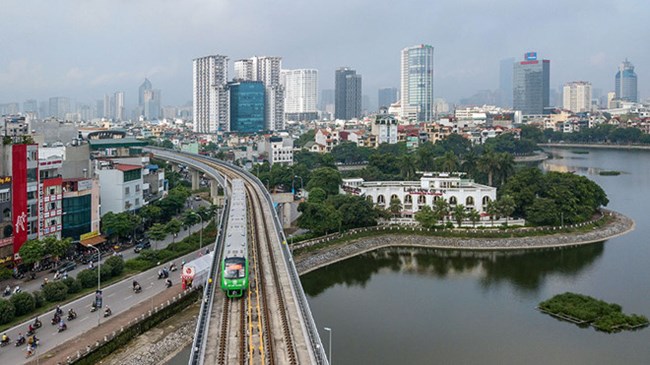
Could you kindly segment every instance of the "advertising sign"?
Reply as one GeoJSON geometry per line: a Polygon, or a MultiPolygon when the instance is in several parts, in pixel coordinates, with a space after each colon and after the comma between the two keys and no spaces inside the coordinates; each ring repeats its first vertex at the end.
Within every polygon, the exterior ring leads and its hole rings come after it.
{"type": "Polygon", "coordinates": [[[103,303],[102,292],[101,290],[96,290],[95,297],[95,306],[98,308],[102,308],[103,303]]]}
{"type": "Polygon", "coordinates": [[[27,145],[23,144],[12,145],[12,170],[13,186],[12,209],[13,211],[12,222],[14,230],[14,243],[13,248],[14,254],[18,252],[21,246],[27,239],[28,226],[27,217],[27,145]]]}
{"type": "Polygon", "coordinates": [[[92,189],[92,179],[88,179],[86,180],[82,180],[78,181],[78,185],[77,190],[79,191],[83,191],[87,190],[92,189]]]}
{"type": "Polygon", "coordinates": [[[535,52],[529,52],[525,53],[525,60],[530,61],[538,60],[537,59],[537,53],[535,52]]]}

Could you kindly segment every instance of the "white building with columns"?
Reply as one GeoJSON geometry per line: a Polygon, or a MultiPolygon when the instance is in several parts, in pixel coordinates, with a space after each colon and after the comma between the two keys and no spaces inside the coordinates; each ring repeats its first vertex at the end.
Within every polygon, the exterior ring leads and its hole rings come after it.
{"type": "Polygon", "coordinates": [[[457,173],[426,173],[419,181],[379,181],[367,182],[360,178],[344,179],[341,188],[345,193],[363,196],[379,207],[388,209],[393,198],[398,198],[402,206],[402,216],[410,218],[425,205],[433,207],[436,200],[443,199],[449,203],[452,209],[457,205],[461,204],[468,210],[474,209],[484,216],[489,202],[496,200],[497,188],[475,183],[473,180],[463,178],[457,173]]]}

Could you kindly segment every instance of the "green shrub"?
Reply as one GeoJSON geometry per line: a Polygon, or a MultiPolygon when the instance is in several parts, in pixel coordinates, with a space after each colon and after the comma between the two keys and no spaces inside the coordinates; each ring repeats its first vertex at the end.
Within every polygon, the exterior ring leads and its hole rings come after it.
{"type": "Polygon", "coordinates": [[[158,261],[157,251],[149,249],[146,249],[141,251],[139,256],[137,257],[142,260],[154,262],[154,263],[158,261]]]}
{"type": "Polygon", "coordinates": [[[3,324],[8,323],[14,319],[15,315],[15,308],[13,304],[9,301],[8,300],[0,299],[0,324],[3,324]]]}
{"type": "Polygon", "coordinates": [[[39,308],[43,306],[45,303],[45,299],[42,292],[43,291],[37,290],[32,293],[35,303],[35,308],[39,308]]]}
{"type": "Polygon", "coordinates": [[[35,306],[35,300],[31,293],[25,292],[21,292],[13,295],[10,300],[13,305],[15,309],[15,315],[20,316],[28,313],[34,310],[35,306]]]}
{"type": "Polygon", "coordinates": [[[96,286],[97,282],[97,275],[96,271],[87,269],[85,269],[78,273],[76,278],[81,284],[83,288],[90,288],[96,286]]]}
{"type": "Polygon", "coordinates": [[[112,270],[113,270],[112,266],[105,263],[101,264],[100,275],[102,281],[105,281],[111,278],[112,276],[112,270]]]}
{"type": "Polygon", "coordinates": [[[12,270],[9,269],[4,267],[0,267],[0,281],[2,280],[6,280],[12,277],[12,270]]]}
{"type": "Polygon", "coordinates": [[[70,277],[68,277],[62,281],[68,288],[68,293],[73,294],[80,292],[82,288],[80,281],[70,277]]]}
{"type": "Polygon", "coordinates": [[[112,267],[112,276],[117,276],[121,274],[123,272],[124,268],[124,261],[122,257],[118,256],[112,256],[106,260],[104,264],[109,265],[112,267]]]}
{"type": "Polygon", "coordinates": [[[176,256],[176,253],[167,249],[163,249],[158,251],[156,257],[157,255],[157,261],[155,262],[164,262],[169,260],[176,256]]]}
{"type": "Polygon", "coordinates": [[[155,262],[143,259],[141,257],[137,257],[132,259],[127,260],[125,264],[125,268],[126,268],[133,271],[144,271],[151,268],[155,266],[155,262]]]}
{"type": "Polygon", "coordinates": [[[62,282],[50,282],[43,287],[43,294],[46,300],[50,302],[56,302],[64,300],[67,296],[68,292],[68,287],[62,282]]]}

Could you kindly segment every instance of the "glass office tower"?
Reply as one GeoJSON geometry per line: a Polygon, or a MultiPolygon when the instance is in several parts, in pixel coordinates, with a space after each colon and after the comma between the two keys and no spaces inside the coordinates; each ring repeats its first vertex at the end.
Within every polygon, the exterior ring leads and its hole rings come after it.
{"type": "Polygon", "coordinates": [[[230,131],[244,133],[253,133],[265,130],[265,88],[263,82],[259,81],[241,81],[229,83],[228,87],[230,94],[230,131]]]}

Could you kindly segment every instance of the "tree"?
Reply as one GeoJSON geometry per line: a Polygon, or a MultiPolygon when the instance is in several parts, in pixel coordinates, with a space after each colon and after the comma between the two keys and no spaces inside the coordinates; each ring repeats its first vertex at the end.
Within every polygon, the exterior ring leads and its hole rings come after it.
{"type": "Polygon", "coordinates": [[[50,302],[56,302],[61,301],[65,299],[68,293],[68,287],[62,282],[58,281],[56,282],[50,282],[44,285],[43,290],[43,294],[46,300],[50,302]]]}
{"type": "Polygon", "coordinates": [[[491,223],[492,227],[494,224],[494,219],[498,214],[499,213],[498,206],[495,201],[490,200],[487,204],[486,211],[486,212],[489,216],[491,223]]]}
{"type": "Polygon", "coordinates": [[[515,209],[515,203],[514,198],[513,198],[509,195],[503,195],[497,202],[497,208],[499,212],[499,214],[506,217],[506,227],[508,224],[508,219],[515,209]]]}
{"type": "Polygon", "coordinates": [[[389,210],[395,218],[396,217],[401,213],[402,209],[402,205],[400,199],[396,197],[392,197],[390,202],[389,209],[389,210]]]}
{"type": "Polygon", "coordinates": [[[424,228],[433,228],[436,224],[438,220],[437,219],[430,206],[426,205],[420,207],[419,211],[415,213],[414,217],[417,222],[424,228]]]}
{"type": "Polygon", "coordinates": [[[375,209],[372,203],[360,196],[348,195],[335,195],[329,197],[324,204],[330,205],[340,213],[341,223],[341,228],[346,229],[362,227],[375,226],[377,223],[377,218],[379,217],[379,213],[377,209],[375,209]]]}
{"type": "Polygon", "coordinates": [[[27,265],[34,264],[44,258],[45,252],[42,242],[39,240],[29,240],[20,247],[19,252],[21,258],[23,263],[27,265]]]}
{"type": "Polygon", "coordinates": [[[457,156],[451,151],[447,151],[439,160],[440,167],[442,171],[449,172],[453,172],[458,170],[459,166],[459,161],[457,156]]]}
{"type": "Polygon", "coordinates": [[[300,135],[300,137],[294,140],[294,147],[299,148],[303,148],[307,142],[314,141],[315,137],[316,130],[315,129],[311,129],[300,135]]]}
{"type": "Polygon", "coordinates": [[[102,230],[111,238],[123,238],[129,235],[133,231],[136,226],[137,222],[134,218],[134,214],[130,214],[126,212],[116,214],[112,212],[108,212],[101,218],[102,230]]]}
{"type": "Polygon", "coordinates": [[[400,173],[403,179],[407,181],[413,179],[416,174],[416,158],[414,154],[408,153],[402,156],[399,159],[400,173]]]}
{"type": "Polygon", "coordinates": [[[147,236],[151,239],[155,241],[160,241],[164,240],[168,233],[165,228],[166,226],[160,223],[155,223],[157,224],[152,225],[147,232],[147,236]]]}
{"type": "Polygon", "coordinates": [[[480,220],[480,213],[475,209],[473,208],[468,212],[467,217],[472,223],[472,226],[475,227],[477,222],[480,220]]]}
{"type": "Polygon", "coordinates": [[[325,234],[337,231],[341,225],[341,215],[332,205],[317,203],[302,202],[297,209],[302,213],[298,220],[298,226],[302,228],[308,229],[314,233],[319,234],[325,234]]]}
{"type": "Polygon", "coordinates": [[[120,275],[123,271],[124,267],[124,261],[122,257],[118,256],[111,256],[105,261],[105,265],[107,265],[111,267],[111,272],[112,276],[116,276],[120,275]]]}
{"type": "Polygon", "coordinates": [[[526,219],[528,223],[538,226],[549,225],[557,225],[560,223],[560,219],[557,206],[553,200],[546,198],[537,198],[532,204],[526,208],[526,219]]]}
{"type": "Polygon", "coordinates": [[[158,221],[162,215],[162,209],[158,206],[153,204],[149,204],[140,209],[139,214],[144,221],[145,226],[146,226],[158,221]]]}
{"type": "Polygon", "coordinates": [[[29,313],[34,310],[35,306],[35,300],[31,293],[25,292],[19,292],[11,296],[10,300],[13,305],[15,309],[15,315],[20,316],[29,313]]]}
{"type": "Polygon", "coordinates": [[[463,220],[466,218],[467,214],[465,210],[465,206],[461,204],[457,204],[453,209],[452,214],[453,217],[456,222],[458,228],[460,228],[463,220]]]}
{"type": "Polygon", "coordinates": [[[497,154],[496,159],[497,166],[496,167],[496,173],[498,174],[500,181],[500,185],[503,185],[506,181],[514,172],[514,166],[515,164],[513,155],[507,152],[497,154]]]}
{"type": "Polygon", "coordinates": [[[442,199],[438,199],[434,201],[433,210],[434,216],[436,217],[436,221],[438,221],[442,220],[442,221],[444,225],[445,219],[449,214],[449,210],[450,206],[448,202],[446,200],[442,199]]]}
{"type": "Polygon", "coordinates": [[[326,193],[323,189],[318,187],[314,187],[309,193],[308,200],[312,203],[323,203],[327,197],[326,193]]]}
{"type": "Polygon", "coordinates": [[[162,142],[161,147],[169,149],[173,149],[174,148],[174,144],[168,139],[166,139],[162,142]]]}
{"type": "Polygon", "coordinates": [[[97,286],[97,273],[93,270],[88,269],[84,269],[78,273],[76,279],[81,283],[82,287],[86,288],[90,288],[95,286],[96,284],[97,286]]]}
{"type": "Polygon", "coordinates": [[[488,175],[488,185],[493,187],[493,177],[498,168],[498,159],[496,154],[493,150],[489,149],[481,155],[478,161],[478,170],[488,175]]]}
{"type": "Polygon", "coordinates": [[[339,188],[342,182],[341,175],[338,171],[332,168],[326,167],[315,169],[312,173],[310,180],[307,186],[307,190],[310,191],[316,187],[322,188],[328,196],[338,194],[339,188]]]}
{"type": "Polygon", "coordinates": [[[429,142],[425,142],[419,146],[416,152],[417,154],[417,165],[420,171],[434,171],[435,165],[435,158],[438,154],[437,149],[433,144],[429,142]]]}
{"type": "Polygon", "coordinates": [[[165,231],[170,234],[172,234],[172,243],[173,243],[176,236],[180,231],[182,226],[181,222],[177,219],[173,218],[175,219],[170,220],[165,226],[165,231]]]}
{"type": "Polygon", "coordinates": [[[60,240],[55,237],[57,236],[48,236],[43,238],[42,243],[45,255],[50,255],[56,258],[57,260],[67,252],[70,247],[72,243],[72,238],[65,238],[60,240]]]}

